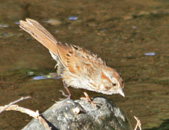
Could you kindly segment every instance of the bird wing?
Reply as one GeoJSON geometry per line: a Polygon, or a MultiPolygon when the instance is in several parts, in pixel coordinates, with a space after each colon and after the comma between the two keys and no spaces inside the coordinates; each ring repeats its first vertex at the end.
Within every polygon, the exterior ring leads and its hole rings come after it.
{"type": "Polygon", "coordinates": [[[62,44],[55,39],[54,36],[49,33],[41,24],[34,20],[30,19],[27,18],[26,21],[20,21],[20,27],[27,32],[38,41],[48,49],[55,55],[59,58],[59,60],[65,67],[67,69],[72,73],[74,73],[79,74],[77,73],[86,74],[92,74],[89,72],[94,72],[94,70],[98,69],[98,66],[103,65],[104,65],[104,62],[99,58],[95,55],[90,53],[91,52],[86,51],[79,47],[75,46],[71,46],[66,44],[62,44]]]}

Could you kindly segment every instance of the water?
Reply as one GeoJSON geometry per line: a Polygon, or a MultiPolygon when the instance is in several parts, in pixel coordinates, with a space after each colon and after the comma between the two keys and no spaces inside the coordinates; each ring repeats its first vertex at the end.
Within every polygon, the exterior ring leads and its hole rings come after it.
{"type": "MultiPolygon", "coordinates": [[[[168,18],[166,3],[151,0],[145,3],[144,1],[121,1],[117,0],[104,2],[104,1],[97,2],[94,0],[88,2],[80,1],[74,2],[70,0],[68,5],[66,1],[48,1],[34,2],[28,1],[20,3],[16,0],[10,1],[1,2],[0,9],[0,23],[9,27],[0,29],[0,105],[4,105],[21,97],[30,95],[32,98],[19,103],[21,106],[42,112],[51,106],[54,102],[64,98],[59,90],[64,90],[62,82],[60,79],[54,80],[55,79],[39,80],[32,80],[34,75],[28,75],[28,72],[37,72],[36,76],[41,75],[46,75],[55,71],[54,67],[56,63],[52,59],[48,51],[41,45],[19,28],[17,21],[26,17],[34,18],[39,21],[51,32],[55,35],[58,40],[64,43],[76,44],[97,54],[105,60],[108,65],[120,72],[125,82],[125,87],[124,91],[126,96],[125,98],[119,95],[108,96],[92,92],[88,92],[91,97],[96,96],[105,96],[113,100],[113,102],[125,112],[134,127],[135,121],[133,116],[137,116],[141,120],[143,129],[150,130],[154,129],[157,130],[166,129],[163,127],[167,127],[169,112],[168,108],[169,104],[168,100],[169,92],[168,85],[169,87],[169,64],[169,54],[168,50],[169,46],[168,30],[169,16],[168,18]],[[57,18],[62,24],[56,26],[43,22],[43,19],[57,18]],[[78,16],[81,18],[72,22],[67,18],[71,16],[78,16]],[[162,15],[154,14],[151,13],[152,9],[161,12],[166,12],[162,15]],[[145,52],[155,52],[156,56],[144,56],[145,52]],[[139,13],[146,8],[147,13],[144,15],[139,16],[139,13]],[[123,18],[125,17],[130,17],[129,20],[123,18]],[[4,33],[9,35],[5,36],[4,37],[4,33]],[[50,7],[50,9],[43,7],[50,7]]],[[[31,120],[31,118],[23,114],[16,112],[5,112],[0,115],[0,125],[2,130],[16,130],[20,129],[31,120]]],[[[83,91],[71,88],[71,90],[74,99],[78,99],[83,96],[83,91]]]]}

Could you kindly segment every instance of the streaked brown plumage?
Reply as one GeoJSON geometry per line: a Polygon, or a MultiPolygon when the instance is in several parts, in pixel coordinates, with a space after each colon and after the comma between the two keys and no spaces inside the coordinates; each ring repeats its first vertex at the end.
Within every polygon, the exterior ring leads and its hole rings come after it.
{"type": "Polygon", "coordinates": [[[49,50],[53,59],[57,61],[58,70],[58,74],[61,75],[62,79],[67,85],[75,88],[79,88],[97,92],[109,95],[118,93],[124,96],[124,94],[122,90],[124,86],[121,78],[117,72],[112,68],[106,66],[105,62],[103,62],[101,58],[99,58],[95,55],[79,47],[72,45],[62,44],[55,39],[45,28],[36,21],[31,19],[26,19],[26,21],[20,21],[20,27],[27,32],[49,50]]]}

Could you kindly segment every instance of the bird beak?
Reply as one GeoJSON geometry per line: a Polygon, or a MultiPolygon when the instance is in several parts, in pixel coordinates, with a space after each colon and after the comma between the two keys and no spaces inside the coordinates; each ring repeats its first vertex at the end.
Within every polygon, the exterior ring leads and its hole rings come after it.
{"type": "Polygon", "coordinates": [[[125,97],[125,95],[122,89],[119,89],[118,93],[124,97],[125,97]]]}

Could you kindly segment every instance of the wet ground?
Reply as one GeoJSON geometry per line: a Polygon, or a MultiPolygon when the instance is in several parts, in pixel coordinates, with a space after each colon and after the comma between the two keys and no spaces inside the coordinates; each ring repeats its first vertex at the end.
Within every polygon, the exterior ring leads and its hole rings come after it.
{"type": "MultiPolygon", "coordinates": [[[[4,105],[21,97],[30,95],[32,98],[19,103],[21,106],[42,112],[51,106],[54,102],[64,98],[59,90],[64,90],[61,80],[42,80],[38,81],[32,80],[32,75],[40,75],[47,74],[51,72],[55,72],[54,68],[55,64],[46,48],[45,48],[18,27],[18,21],[27,17],[35,19],[42,23],[58,40],[67,43],[78,45],[97,54],[105,60],[109,66],[116,68],[121,74],[125,82],[125,90],[126,97],[124,98],[119,95],[106,96],[92,92],[88,93],[92,96],[104,96],[110,99],[125,112],[126,115],[134,127],[135,123],[133,116],[137,116],[141,120],[143,129],[148,130],[169,130],[169,36],[169,1],[165,0],[138,0],[115,0],[111,1],[105,0],[93,0],[87,1],[73,0],[75,1],[65,0],[60,1],[52,0],[48,1],[42,0],[33,0],[27,1],[19,0],[1,0],[0,9],[0,106],[4,105]],[[70,20],[69,16],[76,16],[78,20],[70,20]],[[153,52],[151,57],[144,54],[149,52],[153,52]]],[[[20,129],[32,119],[27,115],[11,111],[13,112],[5,112],[0,115],[0,128],[3,130],[16,130],[20,129]]],[[[71,89],[74,99],[78,99],[83,95],[82,90],[71,89]]]]}

